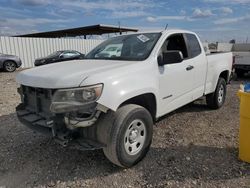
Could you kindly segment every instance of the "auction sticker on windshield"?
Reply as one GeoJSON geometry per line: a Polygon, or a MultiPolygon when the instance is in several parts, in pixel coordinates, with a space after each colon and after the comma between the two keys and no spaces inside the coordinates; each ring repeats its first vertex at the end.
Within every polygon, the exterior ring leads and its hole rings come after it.
{"type": "Polygon", "coordinates": [[[138,38],[138,39],[144,43],[150,40],[148,37],[142,34],[136,37],[138,38]]]}

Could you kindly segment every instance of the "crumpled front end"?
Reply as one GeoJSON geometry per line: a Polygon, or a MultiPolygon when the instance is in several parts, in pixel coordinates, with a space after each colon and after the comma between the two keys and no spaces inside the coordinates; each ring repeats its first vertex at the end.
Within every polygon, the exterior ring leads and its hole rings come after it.
{"type": "MultiPolygon", "coordinates": [[[[37,132],[43,133],[53,137],[58,143],[64,146],[73,145],[71,144],[80,142],[82,146],[84,143],[86,149],[97,148],[103,147],[103,145],[97,141],[94,137],[90,138],[84,137],[85,133],[83,133],[89,129],[94,129],[93,127],[99,116],[101,112],[98,108],[97,102],[86,105],[80,109],[74,111],[62,113],[53,113],[51,110],[52,99],[54,94],[57,91],[53,89],[36,88],[22,85],[18,90],[21,97],[22,102],[16,108],[17,116],[20,122],[33,130],[37,132]]],[[[81,149],[85,148],[81,146],[81,149]]]]}

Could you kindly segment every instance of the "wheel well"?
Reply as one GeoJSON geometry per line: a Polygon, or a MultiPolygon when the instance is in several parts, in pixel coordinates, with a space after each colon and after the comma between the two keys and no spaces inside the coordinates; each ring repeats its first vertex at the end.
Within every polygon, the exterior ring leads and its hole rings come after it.
{"type": "Polygon", "coordinates": [[[148,94],[143,94],[129,99],[122,103],[119,107],[123,106],[127,104],[135,104],[139,105],[143,107],[149,111],[154,121],[156,120],[156,100],[155,95],[151,93],[146,93],[148,94]]]}
{"type": "Polygon", "coordinates": [[[219,77],[222,78],[224,78],[227,83],[229,80],[229,71],[223,71],[220,75],[219,77]]]}

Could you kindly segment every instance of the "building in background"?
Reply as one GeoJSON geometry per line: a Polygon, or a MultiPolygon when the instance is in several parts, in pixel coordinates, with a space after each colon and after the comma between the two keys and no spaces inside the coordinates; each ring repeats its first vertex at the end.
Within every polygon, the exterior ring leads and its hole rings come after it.
{"type": "Polygon", "coordinates": [[[98,24],[100,25],[95,25],[68,29],[37,33],[27,34],[10,37],[0,37],[0,53],[1,53],[19,56],[22,61],[22,68],[29,68],[34,66],[35,59],[46,56],[56,51],[65,50],[75,50],[80,52],[84,54],[88,53],[88,52],[103,41],[99,39],[94,39],[93,35],[94,36],[108,35],[111,34],[115,35],[119,35],[125,32],[137,32],[138,29],[129,28],[112,26],[104,25],[98,24]]]}

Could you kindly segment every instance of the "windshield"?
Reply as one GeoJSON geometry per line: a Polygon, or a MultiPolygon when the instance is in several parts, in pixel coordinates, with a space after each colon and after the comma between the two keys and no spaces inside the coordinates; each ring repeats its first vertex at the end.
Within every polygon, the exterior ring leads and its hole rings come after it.
{"type": "Polygon", "coordinates": [[[133,61],[145,60],[150,54],[156,43],[161,35],[161,33],[144,33],[142,34],[136,34],[120,36],[109,39],[99,45],[90,52],[84,57],[87,59],[101,59],[122,60],[135,60],[133,61]]]}

